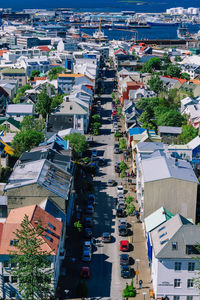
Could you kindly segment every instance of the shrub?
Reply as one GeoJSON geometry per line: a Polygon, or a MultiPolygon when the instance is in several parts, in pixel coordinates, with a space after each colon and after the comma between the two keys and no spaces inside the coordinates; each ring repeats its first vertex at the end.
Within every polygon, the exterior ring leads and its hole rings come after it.
{"type": "Polygon", "coordinates": [[[136,208],[134,204],[132,203],[128,204],[128,205],[126,209],[127,216],[128,215],[133,215],[136,210],[136,208]]]}
{"type": "Polygon", "coordinates": [[[126,149],[127,147],[126,141],[123,137],[121,140],[120,138],[119,145],[119,149],[122,150],[126,149]]]}
{"type": "Polygon", "coordinates": [[[99,129],[95,129],[97,128],[93,129],[93,132],[94,136],[98,136],[99,134],[99,129]]]}
{"type": "Polygon", "coordinates": [[[120,174],[121,178],[127,177],[126,176],[126,172],[127,171],[123,170],[121,172],[121,176],[120,174]]]}
{"type": "Polygon", "coordinates": [[[114,135],[115,138],[117,138],[121,137],[121,133],[120,132],[116,132],[114,135]]]}
{"type": "Polygon", "coordinates": [[[123,296],[124,298],[135,297],[136,295],[136,290],[133,285],[133,280],[132,280],[130,285],[129,286],[127,282],[126,287],[123,291],[123,296]]]}
{"type": "Polygon", "coordinates": [[[128,165],[123,161],[121,161],[120,166],[120,170],[122,173],[123,169],[124,171],[128,169],[128,165]]]}

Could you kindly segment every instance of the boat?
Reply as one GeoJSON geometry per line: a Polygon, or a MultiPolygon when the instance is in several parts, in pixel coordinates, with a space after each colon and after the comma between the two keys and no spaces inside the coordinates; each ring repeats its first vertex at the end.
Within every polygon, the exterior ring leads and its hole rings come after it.
{"type": "Polygon", "coordinates": [[[182,23],[182,25],[181,23],[177,30],[177,37],[180,39],[188,39],[192,38],[191,34],[189,33],[187,25],[182,23]]]}
{"type": "Polygon", "coordinates": [[[108,39],[107,35],[106,37],[103,31],[98,29],[99,30],[96,30],[93,34],[93,38],[97,39],[106,40],[108,39]]]}
{"type": "Polygon", "coordinates": [[[177,26],[180,24],[177,22],[173,21],[169,21],[163,20],[159,18],[153,17],[150,17],[146,18],[147,25],[148,24],[154,26],[177,26]]]}

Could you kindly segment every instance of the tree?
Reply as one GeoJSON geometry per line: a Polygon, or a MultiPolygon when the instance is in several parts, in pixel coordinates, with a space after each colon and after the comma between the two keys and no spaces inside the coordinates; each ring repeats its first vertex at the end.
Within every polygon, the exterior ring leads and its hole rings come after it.
{"type": "Polygon", "coordinates": [[[38,94],[37,97],[36,109],[38,113],[42,115],[43,118],[46,118],[47,114],[49,114],[51,110],[51,108],[52,98],[49,97],[45,88],[44,88],[41,93],[38,94]]]}
{"type": "Polygon", "coordinates": [[[147,73],[151,73],[156,70],[160,70],[161,68],[161,66],[162,62],[160,58],[156,57],[154,58],[150,58],[148,62],[147,60],[146,64],[145,62],[142,69],[142,72],[147,73]]]}
{"type": "Polygon", "coordinates": [[[148,84],[150,88],[150,90],[154,91],[157,95],[159,93],[163,90],[163,81],[160,79],[159,75],[155,74],[157,75],[154,75],[149,79],[148,84]]]}
{"type": "Polygon", "coordinates": [[[30,130],[34,130],[40,132],[44,129],[45,125],[45,123],[43,119],[36,119],[32,116],[25,116],[20,124],[20,127],[22,131],[30,130]]]}
{"type": "Polygon", "coordinates": [[[156,116],[156,120],[157,126],[175,126],[179,127],[182,126],[183,118],[179,111],[178,111],[174,109],[169,109],[165,108],[167,109],[163,109],[162,113],[156,116]]]}
{"type": "Polygon", "coordinates": [[[60,66],[56,67],[55,67],[50,70],[48,74],[49,79],[52,80],[57,79],[58,74],[65,73],[66,73],[66,69],[60,66]]]}
{"type": "Polygon", "coordinates": [[[25,91],[31,88],[31,85],[28,84],[23,86],[19,89],[18,90],[18,91],[15,98],[13,99],[13,103],[20,103],[20,98],[24,96],[25,91]]]}
{"type": "Polygon", "coordinates": [[[85,136],[79,133],[72,133],[72,134],[65,136],[65,138],[64,139],[69,141],[69,144],[72,149],[73,153],[73,154],[75,157],[79,157],[83,152],[87,150],[88,146],[87,141],[85,136]]]}
{"type": "Polygon", "coordinates": [[[198,134],[198,129],[196,129],[191,125],[183,125],[182,128],[182,132],[180,136],[179,136],[177,140],[178,144],[180,142],[184,144],[186,144],[196,137],[198,134]]]}
{"type": "Polygon", "coordinates": [[[96,122],[100,121],[100,115],[96,114],[95,113],[92,117],[93,121],[96,122]]]}
{"type": "Polygon", "coordinates": [[[177,62],[183,61],[181,60],[183,59],[179,56],[175,56],[175,57],[174,61],[177,62]]]}
{"type": "Polygon", "coordinates": [[[23,300],[47,299],[51,297],[52,293],[51,281],[52,279],[52,271],[50,267],[50,257],[51,253],[43,250],[43,246],[46,242],[41,237],[45,231],[45,228],[42,228],[40,219],[38,222],[38,224],[33,226],[30,222],[28,217],[29,216],[25,215],[23,220],[20,225],[20,228],[14,233],[16,237],[15,242],[15,249],[10,252],[11,262],[15,267],[11,267],[11,275],[17,278],[17,283],[19,291],[21,295],[23,300]]]}
{"type": "Polygon", "coordinates": [[[121,140],[120,138],[119,145],[119,149],[122,150],[126,149],[127,147],[126,141],[123,137],[121,140]]]}
{"type": "Polygon", "coordinates": [[[120,166],[121,167],[119,167],[121,172],[124,171],[126,171],[128,169],[128,165],[123,161],[121,161],[120,166]]]}
{"type": "Polygon", "coordinates": [[[182,74],[181,72],[181,77],[182,79],[186,79],[188,82],[190,79],[190,75],[187,73],[183,72],[182,74]]]}
{"type": "Polygon", "coordinates": [[[132,203],[131,203],[127,205],[126,210],[127,215],[133,215],[136,209],[135,205],[132,203]]]}
{"type": "Polygon", "coordinates": [[[38,70],[33,70],[31,73],[30,77],[32,78],[37,77],[40,75],[40,71],[38,70]]]}
{"type": "Polygon", "coordinates": [[[17,133],[14,138],[12,144],[12,145],[15,150],[15,154],[18,156],[20,156],[24,151],[28,151],[32,148],[39,145],[40,143],[44,141],[44,134],[41,132],[36,131],[32,129],[27,130],[23,131],[17,133]]]}
{"type": "Polygon", "coordinates": [[[129,203],[133,202],[134,198],[132,196],[128,196],[125,198],[125,202],[128,204],[131,204],[129,203]]]}
{"type": "Polygon", "coordinates": [[[52,98],[51,105],[50,104],[51,109],[57,108],[58,106],[62,104],[63,100],[63,96],[65,95],[58,94],[56,95],[54,95],[56,96],[52,98]]]}
{"type": "Polygon", "coordinates": [[[175,77],[180,78],[181,74],[181,70],[179,66],[177,65],[170,64],[167,69],[166,71],[166,75],[170,76],[171,77],[175,77]]]}

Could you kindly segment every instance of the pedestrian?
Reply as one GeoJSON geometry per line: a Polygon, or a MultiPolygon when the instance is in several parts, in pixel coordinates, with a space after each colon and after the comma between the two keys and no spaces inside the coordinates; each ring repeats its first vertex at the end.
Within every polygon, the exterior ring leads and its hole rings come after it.
{"type": "Polygon", "coordinates": [[[143,281],[141,280],[139,280],[139,289],[143,289],[142,288],[143,281]]]}
{"type": "Polygon", "coordinates": [[[126,160],[128,163],[128,156],[126,156],[126,160]]]}

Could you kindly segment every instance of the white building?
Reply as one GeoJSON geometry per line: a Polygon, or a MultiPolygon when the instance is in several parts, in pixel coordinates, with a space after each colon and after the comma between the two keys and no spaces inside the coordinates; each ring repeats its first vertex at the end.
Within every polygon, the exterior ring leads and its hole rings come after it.
{"type": "Polygon", "coordinates": [[[172,15],[198,15],[199,13],[199,8],[190,7],[186,9],[185,9],[182,7],[178,7],[174,8],[171,8],[166,10],[166,13],[172,15]]]}
{"type": "Polygon", "coordinates": [[[199,292],[194,285],[194,279],[197,275],[196,271],[198,268],[198,264],[196,258],[198,255],[200,259],[200,254],[195,247],[200,241],[200,226],[195,225],[180,215],[178,214],[155,228],[148,236],[148,250],[149,260],[151,260],[152,283],[156,299],[166,296],[168,296],[169,300],[199,300],[199,292]]]}

